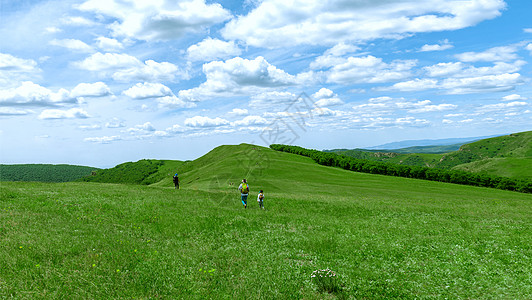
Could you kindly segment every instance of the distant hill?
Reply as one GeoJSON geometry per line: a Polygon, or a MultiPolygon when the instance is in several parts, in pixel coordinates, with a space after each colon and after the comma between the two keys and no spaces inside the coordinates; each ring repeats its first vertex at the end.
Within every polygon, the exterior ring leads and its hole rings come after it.
{"type": "Polygon", "coordinates": [[[524,179],[532,179],[532,157],[532,131],[518,133],[485,139],[460,146],[455,151],[441,152],[448,147],[454,148],[460,144],[444,146],[427,146],[388,150],[355,149],[351,150],[342,149],[328,150],[324,152],[332,152],[360,159],[393,163],[414,166],[422,166],[445,169],[456,169],[493,175],[524,179]],[[420,151],[415,154],[411,151],[420,151]]]}
{"type": "Polygon", "coordinates": [[[389,143],[381,145],[365,148],[371,150],[388,150],[408,148],[412,147],[433,146],[442,146],[458,144],[461,145],[484,139],[500,136],[501,135],[494,135],[490,136],[462,138],[435,139],[413,140],[409,140],[389,143]]]}
{"type": "Polygon", "coordinates": [[[115,183],[132,184],[138,184],[149,185],[160,181],[167,177],[171,177],[183,163],[182,161],[168,160],[152,160],[145,159],[135,162],[128,162],[120,164],[112,168],[98,170],[95,174],[81,178],[80,181],[91,182],[115,183]]]}
{"type": "Polygon", "coordinates": [[[0,181],[28,181],[51,182],[65,182],[74,181],[82,177],[91,175],[91,173],[100,169],[93,167],[62,164],[57,165],[51,164],[0,164],[0,181]]]}

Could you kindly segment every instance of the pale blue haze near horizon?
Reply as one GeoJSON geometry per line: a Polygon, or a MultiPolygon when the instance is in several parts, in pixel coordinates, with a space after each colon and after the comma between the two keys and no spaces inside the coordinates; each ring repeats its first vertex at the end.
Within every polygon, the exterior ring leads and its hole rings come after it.
{"type": "Polygon", "coordinates": [[[242,1],[168,0],[139,1],[135,0],[34,0],[18,1],[0,0],[0,163],[64,163],[108,168],[123,162],[144,159],[195,159],[218,145],[248,143],[266,146],[272,143],[288,143],[316,149],[361,148],[407,140],[463,138],[498,135],[532,130],[532,17],[532,1],[474,0],[374,0],[328,0],[246,0],[242,1]]]}

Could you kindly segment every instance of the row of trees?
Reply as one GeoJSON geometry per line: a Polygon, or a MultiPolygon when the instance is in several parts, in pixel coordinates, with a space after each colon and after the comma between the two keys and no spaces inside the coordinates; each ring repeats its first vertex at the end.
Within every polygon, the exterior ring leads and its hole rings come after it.
{"type": "Polygon", "coordinates": [[[297,146],[273,144],[269,147],[274,150],[296,154],[309,157],[318,163],[322,165],[337,167],[353,171],[367,173],[402,177],[444,182],[459,184],[493,188],[528,193],[532,193],[532,182],[522,180],[476,173],[471,173],[459,170],[448,170],[424,167],[403,165],[372,161],[363,160],[341,155],[314,150],[307,149],[297,146]]]}

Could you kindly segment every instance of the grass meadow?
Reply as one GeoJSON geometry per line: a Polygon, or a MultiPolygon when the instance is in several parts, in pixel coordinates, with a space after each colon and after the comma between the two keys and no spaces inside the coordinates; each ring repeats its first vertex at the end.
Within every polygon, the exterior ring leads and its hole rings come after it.
{"type": "Polygon", "coordinates": [[[247,210],[242,207],[236,187],[229,184],[240,177],[222,179],[213,174],[222,174],[229,162],[209,162],[209,157],[200,158],[194,168],[182,172],[183,189],[175,191],[170,183],[148,186],[95,183],[38,183],[2,182],[0,190],[0,298],[29,299],[151,299],[394,299],[532,299],[532,195],[505,191],[351,172],[317,165],[308,159],[288,154],[271,155],[269,167],[258,174],[249,174],[251,193],[247,210]],[[312,277],[316,270],[332,270],[335,274],[324,282],[312,277]],[[265,210],[259,209],[255,198],[259,188],[265,189],[265,210]],[[212,172],[211,176],[201,170],[203,166],[212,172]]]}

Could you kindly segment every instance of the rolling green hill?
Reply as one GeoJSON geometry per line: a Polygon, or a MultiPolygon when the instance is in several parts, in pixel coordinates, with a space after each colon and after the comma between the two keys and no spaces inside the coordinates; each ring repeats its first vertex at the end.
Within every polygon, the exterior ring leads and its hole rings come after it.
{"type": "Polygon", "coordinates": [[[92,175],[90,174],[98,170],[98,168],[83,166],[60,164],[58,165],[48,164],[14,164],[10,165],[2,164],[0,167],[0,181],[29,181],[52,182],[63,182],[74,181],[84,176],[92,175]]]}
{"type": "Polygon", "coordinates": [[[166,160],[148,160],[144,159],[136,162],[126,162],[109,169],[103,169],[98,171],[90,176],[82,177],[79,181],[92,182],[113,183],[138,184],[149,185],[160,181],[169,176],[171,177],[183,163],[182,161],[166,160]]]}
{"type": "MultiPolygon", "coordinates": [[[[499,190],[353,172],[317,164],[309,158],[251,145],[220,146],[196,160],[183,163],[178,167],[183,189],[174,191],[166,164],[158,164],[158,170],[147,177],[161,175],[163,179],[148,186],[90,182],[54,183],[7,182],[0,185],[0,298],[62,299],[67,298],[92,299],[226,299],[530,299],[532,295],[530,284],[532,259],[532,195],[499,190]],[[236,186],[243,177],[249,180],[251,191],[248,209],[242,208],[236,186]],[[260,210],[255,201],[259,188],[265,191],[265,210],[260,210]],[[333,270],[328,278],[311,277],[317,270],[333,270]]],[[[156,163],[139,162],[146,168],[156,163]]]]}
{"type": "MultiPolygon", "coordinates": [[[[463,170],[471,172],[522,179],[532,179],[532,168],[527,167],[531,165],[532,157],[532,131],[528,131],[509,135],[486,139],[463,145],[456,151],[445,153],[438,151],[445,149],[438,146],[434,147],[415,147],[393,150],[365,150],[361,149],[349,150],[343,149],[326,151],[361,159],[399,164],[413,166],[421,166],[434,168],[463,170]],[[423,152],[420,153],[411,153],[417,149],[423,152]]],[[[458,145],[451,145],[454,147],[458,145]]]]}
{"type": "Polygon", "coordinates": [[[532,179],[532,168],[530,168],[532,160],[532,131],[528,131],[499,137],[482,140],[464,145],[458,151],[449,153],[443,156],[437,167],[459,169],[490,174],[508,174],[512,177],[528,179],[532,179]]]}

